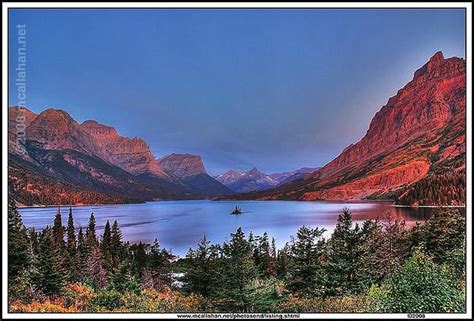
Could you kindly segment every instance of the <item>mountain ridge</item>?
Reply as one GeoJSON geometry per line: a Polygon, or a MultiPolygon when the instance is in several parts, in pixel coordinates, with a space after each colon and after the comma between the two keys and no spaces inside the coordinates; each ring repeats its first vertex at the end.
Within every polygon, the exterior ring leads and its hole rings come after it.
{"type": "Polygon", "coordinates": [[[413,79],[398,91],[374,116],[365,135],[357,142],[346,147],[337,157],[321,168],[299,181],[291,183],[263,192],[235,196],[240,199],[251,199],[322,200],[393,199],[399,204],[412,205],[461,205],[465,203],[464,185],[446,182],[465,181],[465,129],[464,125],[466,104],[465,89],[465,59],[454,57],[445,59],[441,52],[437,52],[424,65],[414,72],[413,79]],[[447,196],[441,195],[434,197],[433,192],[420,191],[428,185],[422,183],[427,180],[444,182],[447,196]],[[417,194],[426,194],[426,198],[418,199],[417,194]],[[416,195],[408,200],[406,195],[416,195]]]}

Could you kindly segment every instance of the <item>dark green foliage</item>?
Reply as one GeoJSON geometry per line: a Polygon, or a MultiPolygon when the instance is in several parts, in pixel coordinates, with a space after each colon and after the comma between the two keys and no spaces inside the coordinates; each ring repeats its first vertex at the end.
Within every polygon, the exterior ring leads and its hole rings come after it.
{"type": "Polygon", "coordinates": [[[102,236],[102,241],[100,245],[104,262],[104,267],[106,271],[112,271],[113,269],[112,244],[111,246],[111,230],[109,221],[107,220],[106,224],[104,228],[104,232],[102,236]]]}
{"type": "Polygon", "coordinates": [[[185,275],[183,279],[184,285],[184,290],[188,293],[193,293],[202,295],[206,297],[210,297],[214,296],[217,286],[216,277],[218,265],[218,253],[216,248],[210,246],[210,243],[205,236],[200,242],[196,250],[189,250],[186,256],[187,260],[186,265],[187,267],[185,275]]]}
{"type": "Polygon", "coordinates": [[[255,246],[253,251],[253,255],[256,266],[260,275],[264,277],[275,275],[275,271],[274,266],[275,266],[274,257],[272,257],[272,250],[270,246],[268,234],[265,232],[262,236],[258,236],[255,240],[255,246]]]}
{"type": "Polygon", "coordinates": [[[326,229],[314,229],[304,226],[298,230],[296,239],[293,239],[290,244],[290,257],[289,272],[287,278],[288,289],[297,293],[311,295],[316,295],[321,293],[321,287],[325,282],[325,274],[322,261],[326,244],[322,236],[326,229]]]}
{"type": "Polygon", "coordinates": [[[287,276],[288,271],[289,257],[289,250],[288,245],[285,245],[282,249],[278,251],[276,263],[276,271],[278,278],[283,279],[287,276]]]}
{"type": "Polygon", "coordinates": [[[75,233],[74,222],[72,212],[72,208],[69,209],[67,228],[66,227],[67,241],[67,252],[68,250],[70,256],[73,257],[76,255],[77,240],[76,239],[75,233]]]}
{"type": "Polygon", "coordinates": [[[377,307],[381,312],[402,313],[444,313],[463,312],[465,302],[463,293],[456,284],[457,282],[453,275],[446,266],[440,265],[436,265],[429,257],[425,256],[421,250],[416,250],[412,257],[408,259],[404,265],[398,266],[392,274],[390,274],[381,287],[374,295],[377,307]]]}
{"type": "Polygon", "coordinates": [[[445,254],[456,249],[460,249],[464,247],[466,226],[465,225],[465,218],[458,209],[448,209],[446,210],[435,210],[431,218],[426,225],[426,250],[434,259],[438,263],[443,263],[446,259],[445,254]]]}
{"type": "Polygon", "coordinates": [[[64,228],[62,224],[62,218],[60,210],[60,208],[58,208],[58,210],[55,216],[55,217],[52,229],[52,235],[54,246],[58,248],[62,251],[65,247],[64,238],[64,228]]]}
{"type": "Polygon", "coordinates": [[[98,245],[96,234],[96,221],[93,213],[91,213],[89,221],[87,230],[86,231],[85,240],[85,244],[88,250],[89,251],[90,251],[98,245]]]}
{"type": "Polygon", "coordinates": [[[35,268],[32,278],[32,282],[42,293],[49,294],[57,294],[61,292],[62,287],[65,283],[67,275],[67,271],[64,270],[62,258],[55,249],[55,246],[52,229],[47,226],[40,235],[39,246],[39,250],[35,268]]]}
{"type": "Polygon", "coordinates": [[[166,250],[161,248],[157,239],[155,239],[154,243],[150,247],[148,252],[147,250],[146,261],[146,272],[143,277],[144,281],[148,288],[154,288],[160,290],[171,286],[172,282],[171,271],[171,262],[174,258],[174,256],[166,250]]]}
{"type": "Polygon", "coordinates": [[[328,243],[326,269],[329,276],[327,280],[327,295],[344,295],[350,293],[354,289],[356,281],[356,271],[359,257],[358,246],[360,239],[360,230],[357,224],[352,229],[352,214],[346,207],[338,218],[335,229],[328,243]]]}
{"type": "Polygon", "coordinates": [[[442,175],[431,175],[417,182],[408,188],[396,199],[396,204],[407,205],[435,205],[439,206],[454,205],[464,205],[466,201],[466,193],[465,189],[466,185],[466,178],[464,172],[456,172],[442,175]]]}
{"type": "Polygon", "coordinates": [[[29,248],[27,231],[23,225],[22,218],[18,212],[15,200],[11,195],[9,195],[8,212],[8,276],[9,280],[13,279],[20,274],[21,270],[28,266],[28,248],[29,248]]]}
{"type": "Polygon", "coordinates": [[[231,239],[228,243],[224,243],[222,250],[222,266],[220,272],[221,276],[220,281],[220,287],[218,290],[218,296],[227,300],[229,305],[241,311],[247,311],[250,300],[250,296],[252,292],[248,285],[256,277],[257,272],[253,258],[250,243],[245,239],[245,235],[241,228],[238,228],[236,232],[231,234],[231,239]]]}
{"type": "Polygon", "coordinates": [[[76,270],[77,280],[81,280],[85,277],[86,273],[87,263],[88,251],[85,238],[82,227],[79,230],[78,234],[77,249],[75,260],[75,264],[76,270]]]}
{"type": "Polygon", "coordinates": [[[122,233],[119,225],[117,221],[115,220],[112,226],[111,234],[110,247],[110,251],[112,267],[112,270],[116,270],[118,268],[122,254],[123,250],[122,239],[122,233]]]}

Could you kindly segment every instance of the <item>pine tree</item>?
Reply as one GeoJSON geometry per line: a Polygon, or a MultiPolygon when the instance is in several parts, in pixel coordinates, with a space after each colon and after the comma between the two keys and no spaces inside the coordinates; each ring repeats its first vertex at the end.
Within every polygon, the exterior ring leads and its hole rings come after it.
{"type": "Polygon", "coordinates": [[[458,209],[449,209],[447,210],[436,210],[427,223],[426,228],[426,249],[429,254],[433,256],[434,261],[437,263],[442,263],[445,261],[445,257],[447,253],[454,249],[458,249],[464,247],[466,226],[465,217],[458,209]]]}
{"type": "Polygon", "coordinates": [[[76,266],[76,275],[78,280],[83,280],[84,278],[87,274],[87,264],[88,252],[85,238],[82,227],[80,227],[78,234],[77,250],[75,258],[76,266]]]}
{"type": "Polygon", "coordinates": [[[245,236],[241,228],[239,227],[236,232],[231,234],[231,239],[229,243],[224,243],[223,248],[223,260],[224,260],[221,272],[222,278],[219,282],[220,286],[219,295],[225,298],[228,298],[233,301],[233,306],[239,310],[237,311],[246,311],[249,305],[251,294],[249,287],[250,282],[256,277],[257,271],[255,267],[249,242],[245,238],[245,236]]]}
{"type": "Polygon", "coordinates": [[[16,202],[10,194],[10,198],[8,208],[8,276],[10,280],[16,277],[22,270],[28,266],[28,237],[27,232],[23,224],[22,219],[17,209],[16,202]]]}
{"type": "Polygon", "coordinates": [[[171,261],[174,256],[164,249],[161,249],[160,245],[157,239],[155,239],[153,244],[150,247],[149,253],[147,258],[146,271],[148,275],[149,282],[149,287],[152,287],[158,290],[162,290],[167,287],[171,287],[172,282],[172,278],[171,261]]]}
{"type": "Polygon", "coordinates": [[[88,250],[90,252],[97,246],[96,227],[96,221],[93,213],[91,213],[89,221],[87,231],[86,229],[85,243],[88,250]]]}
{"type": "Polygon", "coordinates": [[[62,259],[58,255],[57,251],[55,251],[55,245],[52,230],[47,226],[43,231],[40,236],[39,250],[36,269],[35,268],[36,273],[32,277],[33,282],[39,290],[46,294],[56,294],[60,293],[66,278],[66,274],[62,266],[62,259]]]}
{"type": "Polygon", "coordinates": [[[289,248],[288,244],[284,244],[286,245],[282,249],[278,251],[276,263],[276,271],[277,277],[281,279],[285,279],[288,273],[289,255],[289,248]]]}
{"type": "Polygon", "coordinates": [[[75,257],[77,248],[77,244],[76,240],[74,224],[72,212],[72,208],[70,208],[69,211],[67,229],[66,228],[67,238],[67,250],[69,253],[70,257],[75,257]]]}
{"type": "Polygon", "coordinates": [[[32,255],[36,256],[38,254],[39,250],[39,245],[38,234],[35,229],[36,228],[31,228],[30,230],[29,228],[28,236],[30,241],[31,251],[32,255]]]}
{"type": "Polygon", "coordinates": [[[90,250],[87,260],[87,273],[88,279],[92,282],[93,286],[97,288],[101,288],[105,287],[106,283],[106,273],[103,267],[103,259],[99,248],[96,246],[90,250]]]}
{"type": "Polygon", "coordinates": [[[215,262],[216,258],[211,251],[210,243],[205,236],[198,245],[198,249],[194,250],[190,249],[186,257],[188,261],[188,267],[185,274],[184,283],[184,292],[199,294],[205,297],[210,297],[215,292],[215,288],[217,285],[215,282],[217,272],[216,268],[217,266],[215,262]]]}
{"type": "Polygon", "coordinates": [[[272,236],[271,249],[271,261],[270,270],[269,272],[272,276],[276,276],[277,274],[277,252],[275,239],[272,236]]]}
{"type": "Polygon", "coordinates": [[[52,232],[53,242],[56,248],[57,247],[61,252],[64,248],[65,250],[64,235],[64,228],[62,224],[62,218],[60,209],[59,207],[55,217],[52,230],[52,232]]]}
{"type": "Polygon", "coordinates": [[[262,276],[267,276],[271,275],[272,265],[271,251],[269,241],[268,234],[265,232],[262,236],[257,238],[257,246],[254,253],[254,260],[257,267],[259,271],[262,276]]]}
{"type": "Polygon", "coordinates": [[[328,280],[327,295],[343,295],[348,293],[353,289],[355,281],[355,274],[359,256],[358,257],[357,251],[359,236],[359,228],[357,224],[352,230],[352,215],[349,209],[345,208],[338,218],[335,229],[328,243],[327,264],[328,280]]]}
{"type": "Polygon", "coordinates": [[[113,269],[113,261],[111,247],[111,230],[109,221],[107,220],[102,238],[101,246],[102,254],[104,261],[104,267],[106,271],[112,271],[113,269]]]}
{"type": "Polygon", "coordinates": [[[312,228],[302,226],[297,233],[297,237],[291,241],[290,248],[290,253],[289,272],[287,284],[289,289],[295,292],[307,294],[319,294],[324,283],[324,272],[322,266],[321,258],[324,253],[325,245],[325,241],[322,237],[326,229],[312,228]]]}
{"type": "Polygon", "coordinates": [[[133,264],[132,265],[133,274],[139,278],[142,278],[143,274],[144,271],[147,265],[147,257],[146,244],[140,242],[137,244],[133,244],[130,248],[132,259],[133,264]]]}
{"type": "Polygon", "coordinates": [[[115,270],[118,268],[120,261],[122,253],[122,233],[120,229],[120,227],[117,221],[115,220],[112,226],[111,233],[110,249],[112,262],[112,269],[115,270]]]}

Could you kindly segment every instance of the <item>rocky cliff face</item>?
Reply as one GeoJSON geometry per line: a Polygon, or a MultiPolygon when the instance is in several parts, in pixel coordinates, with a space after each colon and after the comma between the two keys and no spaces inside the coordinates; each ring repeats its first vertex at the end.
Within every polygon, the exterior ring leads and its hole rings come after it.
{"type": "Polygon", "coordinates": [[[52,109],[47,109],[39,114],[31,123],[27,128],[26,135],[27,139],[38,142],[45,149],[57,150],[58,149],[69,149],[83,153],[88,155],[92,155],[96,149],[95,143],[93,138],[81,129],[79,125],[69,114],[62,110],[52,109]]]}
{"type": "Polygon", "coordinates": [[[157,160],[160,165],[166,173],[172,177],[175,177],[177,181],[191,189],[191,191],[197,194],[219,196],[231,194],[230,190],[220,182],[207,174],[201,156],[188,154],[178,154],[174,153],[157,160]]]}
{"type": "MultiPolygon", "coordinates": [[[[465,60],[458,58],[445,59],[439,51],[423,66],[414,73],[413,79],[392,97],[388,101],[373,118],[366,134],[359,142],[349,146],[335,159],[310,175],[302,182],[288,184],[264,194],[248,196],[252,198],[317,200],[319,199],[342,200],[393,196],[398,197],[416,183],[430,176],[451,174],[463,176],[465,165],[465,111],[466,107],[465,76],[465,60]]],[[[461,195],[454,203],[463,203],[461,195]]]]}
{"type": "Polygon", "coordinates": [[[200,174],[207,174],[202,161],[201,156],[197,155],[183,154],[178,154],[174,153],[164,157],[157,160],[159,164],[163,169],[165,171],[180,178],[192,176],[200,174]]]}
{"type": "Polygon", "coordinates": [[[140,138],[135,137],[131,139],[127,137],[120,136],[114,128],[98,123],[93,120],[88,120],[80,125],[80,128],[91,136],[94,140],[96,147],[96,154],[103,159],[133,174],[138,175],[145,173],[158,177],[167,178],[168,176],[162,169],[158,163],[154,158],[148,145],[140,138]]]}

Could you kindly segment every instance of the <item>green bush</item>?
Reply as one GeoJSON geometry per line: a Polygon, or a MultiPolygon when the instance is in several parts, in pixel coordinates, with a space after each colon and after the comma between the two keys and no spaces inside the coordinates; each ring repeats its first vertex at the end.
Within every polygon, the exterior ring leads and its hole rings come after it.
{"type": "Polygon", "coordinates": [[[111,311],[123,307],[122,294],[114,289],[109,289],[107,290],[101,290],[96,293],[96,295],[90,304],[91,306],[91,310],[96,311],[100,311],[104,309],[111,311]]]}
{"type": "Polygon", "coordinates": [[[431,258],[423,254],[421,250],[417,249],[411,258],[407,260],[405,264],[397,267],[393,273],[389,275],[380,288],[374,287],[370,288],[369,295],[374,309],[378,312],[403,313],[459,313],[464,312],[465,306],[464,295],[451,271],[444,265],[436,265],[431,258]]]}

